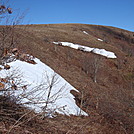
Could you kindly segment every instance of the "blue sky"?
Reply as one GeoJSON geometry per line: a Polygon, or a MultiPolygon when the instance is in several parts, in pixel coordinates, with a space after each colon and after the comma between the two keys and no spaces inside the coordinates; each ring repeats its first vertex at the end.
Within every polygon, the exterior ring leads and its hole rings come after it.
{"type": "Polygon", "coordinates": [[[14,14],[20,11],[22,12],[26,12],[26,16],[24,20],[24,23],[33,24],[44,24],[65,23],[76,23],[91,24],[104,25],[113,26],[121,28],[132,31],[134,31],[134,0],[10,0],[9,4],[14,10],[14,14]]]}

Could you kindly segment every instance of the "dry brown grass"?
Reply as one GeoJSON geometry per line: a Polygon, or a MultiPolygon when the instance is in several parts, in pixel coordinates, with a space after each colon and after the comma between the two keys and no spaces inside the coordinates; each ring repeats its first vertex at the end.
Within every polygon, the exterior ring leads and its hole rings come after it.
{"type": "MultiPolygon", "coordinates": [[[[83,109],[87,111],[91,115],[87,118],[75,117],[65,117],[61,116],[54,119],[48,119],[44,121],[39,121],[31,126],[27,126],[29,131],[33,133],[43,133],[46,129],[46,133],[80,133],[103,134],[114,134],[112,133],[121,134],[132,134],[134,130],[133,128],[134,120],[134,102],[133,98],[134,88],[134,76],[133,78],[134,70],[134,33],[120,29],[111,27],[93,25],[71,24],[48,24],[44,25],[36,25],[18,26],[17,31],[17,35],[19,38],[18,48],[41,59],[41,60],[52,68],[69,82],[81,92],[84,93],[84,100],[83,109]],[[54,41],[60,41],[76,43],[87,46],[93,47],[104,48],[107,50],[115,52],[118,58],[116,59],[111,59],[103,58],[97,76],[97,83],[93,82],[91,69],[91,62],[93,59],[94,54],[90,53],[86,53],[69,48],[68,47],[56,46],[52,43],[54,41]],[[103,42],[98,41],[97,38],[103,39],[105,41],[103,42]],[[89,32],[89,35],[84,34],[83,31],[89,32]],[[41,125],[42,122],[47,124],[46,126],[41,125]],[[67,132],[69,128],[70,132],[67,132]]],[[[80,105],[81,101],[81,94],[77,95],[74,93],[76,97],[77,104],[80,105]]],[[[20,131],[22,128],[20,126],[20,131]]]]}
{"type": "Polygon", "coordinates": [[[1,101],[0,106],[1,111],[0,112],[0,118],[1,116],[0,125],[0,133],[3,134],[105,134],[114,134],[112,133],[121,134],[125,134],[124,127],[123,129],[122,125],[117,122],[113,120],[110,120],[100,115],[94,111],[90,111],[90,116],[88,117],[80,116],[82,117],[70,116],[57,115],[55,118],[50,119],[46,118],[43,120],[32,111],[25,108],[19,105],[14,101],[10,98],[0,96],[1,101]],[[25,114],[25,113],[29,113],[30,114],[25,114]],[[35,118],[30,118],[33,117],[35,118]]]}

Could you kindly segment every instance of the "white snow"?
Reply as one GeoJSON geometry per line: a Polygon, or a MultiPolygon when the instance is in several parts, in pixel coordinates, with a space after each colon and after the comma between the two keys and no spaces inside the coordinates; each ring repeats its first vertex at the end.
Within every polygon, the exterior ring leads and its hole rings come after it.
{"type": "Polygon", "coordinates": [[[112,52],[106,51],[105,49],[101,49],[95,48],[91,51],[94,53],[104,56],[108,58],[116,58],[115,54],[112,52]]]}
{"type": "Polygon", "coordinates": [[[82,32],[88,35],[88,32],[84,31],[82,32]]]}
{"type": "MultiPolygon", "coordinates": [[[[14,91],[14,95],[19,97],[22,98],[22,103],[26,106],[33,109],[37,112],[42,112],[42,107],[46,107],[46,102],[48,102],[46,110],[48,115],[50,115],[54,113],[52,112],[57,112],[62,114],[71,115],[69,114],[78,115],[88,115],[78,107],[75,102],[74,97],[70,92],[72,90],[78,91],[63,78],[52,70],[51,68],[39,60],[40,59],[35,58],[34,61],[38,64],[31,64],[23,61],[17,60],[10,63],[7,63],[12,67],[8,70],[4,70],[4,69],[0,71],[0,77],[3,78],[16,74],[22,74],[21,78],[23,82],[24,85],[28,85],[27,89],[23,90],[19,89],[14,91]],[[49,90],[50,91],[50,95],[48,98],[49,90]],[[52,84],[52,89],[51,87],[52,84]]],[[[16,78],[13,80],[15,81],[18,79],[16,78]]]]}
{"type": "Polygon", "coordinates": [[[97,40],[99,41],[103,41],[103,40],[98,38],[97,40]]]}
{"type": "Polygon", "coordinates": [[[84,46],[77,44],[66,42],[52,42],[55,44],[59,44],[59,43],[63,45],[61,46],[66,46],[76,49],[87,52],[91,52],[104,56],[108,58],[117,58],[115,54],[112,52],[108,51],[104,49],[93,48],[85,46],[84,46]]]}

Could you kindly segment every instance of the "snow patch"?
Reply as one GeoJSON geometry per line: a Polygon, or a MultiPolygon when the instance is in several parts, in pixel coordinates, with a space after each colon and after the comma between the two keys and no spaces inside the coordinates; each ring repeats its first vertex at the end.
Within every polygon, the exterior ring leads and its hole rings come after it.
{"type": "Polygon", "coordinates": [[[115,54],[112,52],[106,51],[105,49],[101,49],[95,48],[91,51],[94,53],[104,56],[108,58],[116,58],[115,54]]]}
{"type": "Polygon", "coordinates": [[[83,51],[87,52],[91,52],[104,56],[108,58],[117,58],[115,54],[112,52],[108,51],[104,49],[93,48],[85,46],[84,46],[77,44],[66,42],[52,42],[55,44],[60,44],[60,45],[69,47],[83,51]]]}
{"type": "Polygon", "coordinates": [[[83,33],[88,35],[88,32],[84,31],[83,32],[83,33]]]}
{"type": "Polygon", "coordinates": [[[98,38],[97,40],[102,42],[103,40],[98,38]]]}
{"type": "MultiPolygon", "coordinates": [[[[0,76],[1,78],[5,78],[14,73],[14,74],[18,73],[19,75],[21,72],[22,76],[21,79],[25,85],[28,85],[28,88],[25,90],[14,90],[13,93],[16,96],[23,99],[21,99],[21,103],[30,108],[35,110],[37,112],[42,112],[44,107],[48,116],[52,115],[55,112],[68,115],[87,115],[85,116],[89,115],[86,113],[77,106],[74,99],[75,97],[69,91],[74,90],[78,92],[78,90],[76,89],[71,85],[63,78],[48,66],[39,60],[40,59],[35,58],[34,61],[38,64],[31,64],[24,61],[17,60],[12,62],[8,63],[9,64],[11,68],[8,70],[4,70],[4,69],[0,71],[0,76]],[[13,71],[16,70],[16,72],[13,71]]],[[[17,82],[17,78],[13,80],[17,82]]],[[[66,45],[66,44],[67,43],[63,44],[66,45]]]]}

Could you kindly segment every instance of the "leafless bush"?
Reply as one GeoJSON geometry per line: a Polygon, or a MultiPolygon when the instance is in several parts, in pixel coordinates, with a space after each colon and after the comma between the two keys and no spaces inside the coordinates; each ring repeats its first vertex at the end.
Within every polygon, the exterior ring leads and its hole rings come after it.
{"type": "Polygon", "coordinates": [[[0,82],[4,84],[4,87],[1,91],[0,89],[0,94],[1,94],[10,98],[19,103],[20,102],[22,98],[21,95],[22,95],[24,91],[27,86],[25,81],[22,80],[23,77],[21,73],[20,73],[21,71],[17,68],[16,68],[12,70],[5,70],[7,71],[2,70],[4,71],[4,75],[0,80],[0,82]],[[19,92],[17,95],[16,92],[19,92]]]}
{"type": "Polygon", "coordinates": [[[97,55],[93,54],[95,55],[89,56],[84,57],[82,62],[83,62],[82,66],[82,70],[92,78],[95,83],[97,82],[97,77],[99,69],[100,68],[102,63],[101,64],[102,58],[102,56],[97,55]]]}
{"type": "Polygon", "coordinates": [[[55,73],[51,76],[49,76],[46,72],[43,79],[45,80],[42,80],[41,84],[40,84],[35,87],[30,91],[29,91],[24,95],[22,96],[24,96],[32,103],[33,103],[38,106],[42,113],[42,118],[49,117],[53,116],[56,111],[57,113],[57,110],[62,110],[64,106],[63,107],[59,107],[55,105],[55,102],[62,97],[62,94],[66,85],[63,85],[56,91],[54,87],[59,83],[59,79],[57,74],[55,73]]]}
{"type": "MultiPolygon", "coordinates": [[[[25,13],[24,13],[20,15],[19,14],[15,16],[11,15],[8,15],[12,13],[12,9],[7,7],[6,6],[1,4],[2,2],[0,4],[0,14],[1,20],[0,18],[0,23],[2,26],[0,28],[0,57],[1,58],[6,55],[9,50],[10,52],[10,49],[15,47],[20,41],[20,37],[18,37],[17,30],[18,30],[17,25],[21,24],[22,21],[25,16],[25,13]]],[[[0,59],[0,63],[1,63],[1,59],[0,59]]]]}
{"type": "Polygon", "coordinates": [[[7,52],[16,47],[16,46],[20,41],[20,37],[18,37],[17,30],[18,30],[17,26],[19,23],[15,22],[19,20],[9,20],[9,22],[7,21],[4,25],[0,27],[0,57],[5,56],[3,55],[7,54],[7,52]],[[12,21],[14,22],[11,22],[12,21]]]}
{"type": "Polygon", "coordinates": [[[30,108],[32,110],[28,111],[22,113],[24,114],[21,114],[9,131],[10,132],[16,127],[17,127],[23,123],[26,122],[28,122],[37,116],[41,117],[43,119],[47,117],[51,117],[58,111],[63,111],[61,112],[65,111],[63,110],[65,106],[61,106],[55,105],[55,102],[62,97],[62,94],[66,85],[61,86],[58,90],[55,91],[55,84],[56,86],[59,82],[59,76],[55,73],[51,75],[51,76],[46,73],[43,74],[45,74],[43,78],[42,77],[42,82],[36,86],[33,87],[31,84],[27,84],[27,81],[24,81],[22,73],[19,72],[22,72],[18,69],[12,69],[14,70],[9,69],[11,70],[6,70],[4,74],[2,79],[5,81],[1,82],[5,85],[3,90],[0,91],[0,95],[1,95],[7,98],[10,98],[11,101],[22,106],[25,106],[30,108]],[[33,110],[34,107],[37,113],[33,116],[25,119],[25,117],[31,113],[33,110]]]}
{"type": "Polygon", "coordinates": [[[5,96],[8,96],[13,98],[19,103],[29,107],[30,105],[35,108],[38,112],[43,112],[42,114],[43,118],[46,116],[50,116],[54,114],[57,110],[59,110],[63,109],[64,106],[61,108],[57,106],[55,106],[55,102],[62,97],[62,94],[64,90],[65,86],[66,85],[62,85],[59,89],[55,91],[55,84],[56,86],[59,82],[59,79],[56,73],[54,73],[51,77],[47,75],[47,73],[46,72],[44,78],[42,78],[42,82],[36,86],[33,87],[32,84],[28,84],[26,80],[25,82],[23,79],[23,75],[19,72],[22,72],[18,69],[13,69],[15,70],[6,70],[5,73],[5,77],[1,78],[1,83],[5,84],[4,85],[4,87],[0,92],[2,94],[5,96]]]}

